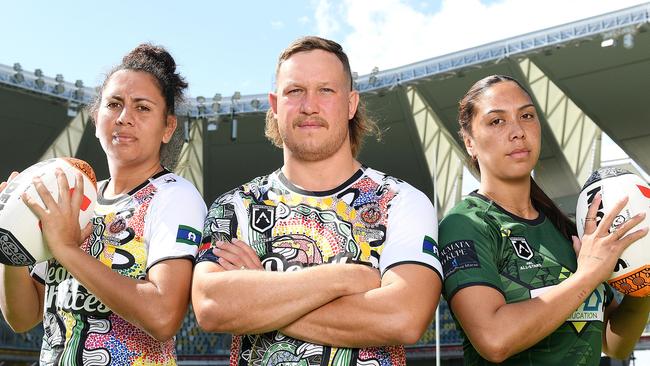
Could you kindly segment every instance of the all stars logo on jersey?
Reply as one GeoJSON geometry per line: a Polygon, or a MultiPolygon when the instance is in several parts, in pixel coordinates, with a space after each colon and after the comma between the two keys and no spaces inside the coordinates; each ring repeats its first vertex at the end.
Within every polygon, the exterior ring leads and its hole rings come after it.
{"type": "Polygon", "coordinates": [[[256,231],[263,233],[272,228],[275,223],[275,211],[274,207],[265,205],[252,205],[251,214],[250,221],[251,219],[251,227],[256,231]]]}
{"type": "Polygon", "coordinates": [[[511,236],[509,239],[512,245],[517,256],[525,260],[530,260],[533,256],[533,251],[527,241],[525,237],[515,236],[511,236]]]}

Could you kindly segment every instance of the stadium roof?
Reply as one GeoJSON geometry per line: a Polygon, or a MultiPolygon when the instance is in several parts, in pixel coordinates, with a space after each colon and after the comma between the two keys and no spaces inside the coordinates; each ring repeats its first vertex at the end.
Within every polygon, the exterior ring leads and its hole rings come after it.
{"type": "MultiPolygon", "coordinates": [[[[458,198],[462,177],[462,146],[457,138],[456,106],[460,96],[479,78],[495,73],[512,75],[528,86],[543,117],[544,149],[534,176],[546,191],[569,210],[586,175],[601,162],[598,158],[600,131],[604,131],[646,171],[650,171],[650,117],[647,88],[650,83],[650,2],[641,5],[391,69],[356,77],[355,86],[361,91],[370,112],[385,130],[383,142],[368,141],[360,157],[364,163],[406,180],[433,197],[433,183],[435,179],[439,205],[442,212],[458,198]]],[[[3,125],[0,153],[0,175],[25,167],[67,144],[68,153],[90,161],[100,177],[108,176],[105,159],[81,109],[96,94],[95,89],[76,83],[11,66],[0,65],[0,99],[3,103],[0,119],[3,125]]],[[[281,165],[281,152],[270,145],[263,135],[264,114],[268,107],[267,94],[192,98],[180,113],[186,122],[188,149],[181,162],[181,168],[202,190],[207,201],[254,176],[269,172],[281,165]]]]}

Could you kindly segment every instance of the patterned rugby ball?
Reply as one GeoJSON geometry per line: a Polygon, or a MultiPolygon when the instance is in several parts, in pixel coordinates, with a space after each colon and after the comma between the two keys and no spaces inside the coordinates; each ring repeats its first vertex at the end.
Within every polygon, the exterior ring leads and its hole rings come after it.
{"type": "MultiPolygon", "coordinates": [[[[593,173],[583,187],[578,199],[576,211],[576,221],[579,237],[583,235],[587,211],[596,194],[601,191],[602,200],[596,216],[597,224],[618,200],[627,195],[629,199],[627,204],[614,220],[609,232],[641,212],[645,212],[647,216],[643,221],[630,231],[631,232],[650,225],[650,188],[647,182],[629,171],[617,168],[601,168],[593,173]]],[[[635,242],[622,253],[608,282],[614,288],[624,294],[637,297],[645,297],[650,296],[650,235],[635,242]]]]}
{"type": "Polygon", "coordinates": [[[97,197],[96,179],[93,169],[84,161],[72,158],[54,158],[34,164],[22,172],[8,184],[0,194],[0,263],[16,266],[27,266],[50,259],[52,256],[43,238],[38,219],[21,199],[21,193],[26,192],[40,204],[44,206],[32,182],[33,177],[39,176],[56,201],[58,199],[58,185],[55,174],[55,168],[59,167],[65,172],[70,187],[75,187],[75,171],[80,169],[83,173],[84,187],[84,196],[79,217],[80,226],[84,227],[92,217],[97,197]]]}

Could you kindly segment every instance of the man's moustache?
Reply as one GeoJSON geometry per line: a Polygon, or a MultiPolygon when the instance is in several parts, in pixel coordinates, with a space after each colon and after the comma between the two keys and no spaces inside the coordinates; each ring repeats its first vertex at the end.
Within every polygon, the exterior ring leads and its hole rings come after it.
{"type": "Polygon", "coordinates": [[[294,119],[292,126],[294,127],[298,127],[303,124],[306,120],[309,120],[313,122],[317,122],[318,124],[319,125],[323,127],[328,128],[329,126],[328,122],[323,118],[318,116],[301,116],[294,119]]]}

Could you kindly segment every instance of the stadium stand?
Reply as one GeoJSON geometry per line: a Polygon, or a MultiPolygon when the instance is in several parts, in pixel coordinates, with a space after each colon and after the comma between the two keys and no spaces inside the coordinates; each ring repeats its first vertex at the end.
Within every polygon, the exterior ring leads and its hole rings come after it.
{"type": "Polygon", "coordinates": [[[227,360],[230,353],[231,336],[227,334],[207,333],[201,330],[191,309],[190,309],[183,322],[181,329],[177,335],[177,353],[179,360],[184,361],[184,365],[189,365],[193,361],[199,361],[197,355],[208,356],[212,360],[227,360]]]}
{"type": "Polygon", "coordinates": [[[40,349],[41,342],[43,335],[43,329],[41,325],[30,331],[19,334],[15,334],[4,320],[0,320],[0,343],[3,348],[8,348],[31,351],[36,349],[40,349]]]}
{"type": "Polygon", "coordinates": [[[40,350],[43,333],[43,327],[40,325],[28,332],[16,334],[2,318],[0,318],[0,365],[28,365],[38,360],[38,354],[40,350]]]}
{"type": "MultiPolygon", "coordinates": [[[[537,106],[543,113],[544,135],[553,137],[544,145],[540,168],[536,173],[546,191],[568,212],[572,209],[584,175],[599,164],[601,132],[606,132],[634,161],[641,168],[650,171],[650,156],[646,153],[650,138],[650,123],[638,123],[648,120],[647,87],[650,83],[650,58],[647,52],[650,46],[650,2],[638,6],[396,68],[358,77],[354,82],[365,98],[372,115],[381,116],[380,124],[386,131],[383,145],[369,141],[362,152],[361,160],[372,166],[409,181],[433,199],[434,182],[440,216],[459,199],[463,173],[461,148],[456,136],[455,112],[457,100],[474,80],[492,73],[512,74],[525,82],[535,94],[537,106]],[[603,47],[602,40],[634,38],[632,47],[603,47]],[[603,89],[603,80],[613,81],[603,89]]],[[[78,156],[90,162],[100,178],[108,176],[105,160],[81,107],[89,101],[95,90],[80,83],[69,83],[16,67],[0,65],[0,122],[4,131],[0,136],[0,176],[6,176],[12,170],[58,154],[78,156]],[[20,143],[15,137],[29,136],[29,143],[20,143]]],[[[178,173],[195,183],[209,203],[219,193],[230,189],[249,177],[281,164],[281,154],[263,138],[263,117],[268,105],[264,95],[221,97],[193,98],[187,111],[188,145],[178,173]],[[237,154],[238,160],[221,158],[237,154]],[[235,113],[239,122],[238,129],[234,123],[235,113]]],[[[228,363],[231,336],[202,332],[190,310],[177,336],[177,350],[180,365],[224,365],[228,363]]],[[[22,334],[16,334],[0,318],[0,365],[20,365],[36,362],[43,334],[41,326],[22,334]]],[[[445,301],[440,301],[440,354],[446,366],[457,363],[462,352],[462,339],[445,301]]],[[[418,343],[407,348],[408,365],[432,364],[436,350],[436,328],[433,322],[418,343]]],[[[650,324],[636,348],[650,350],[650,324]]]]}

